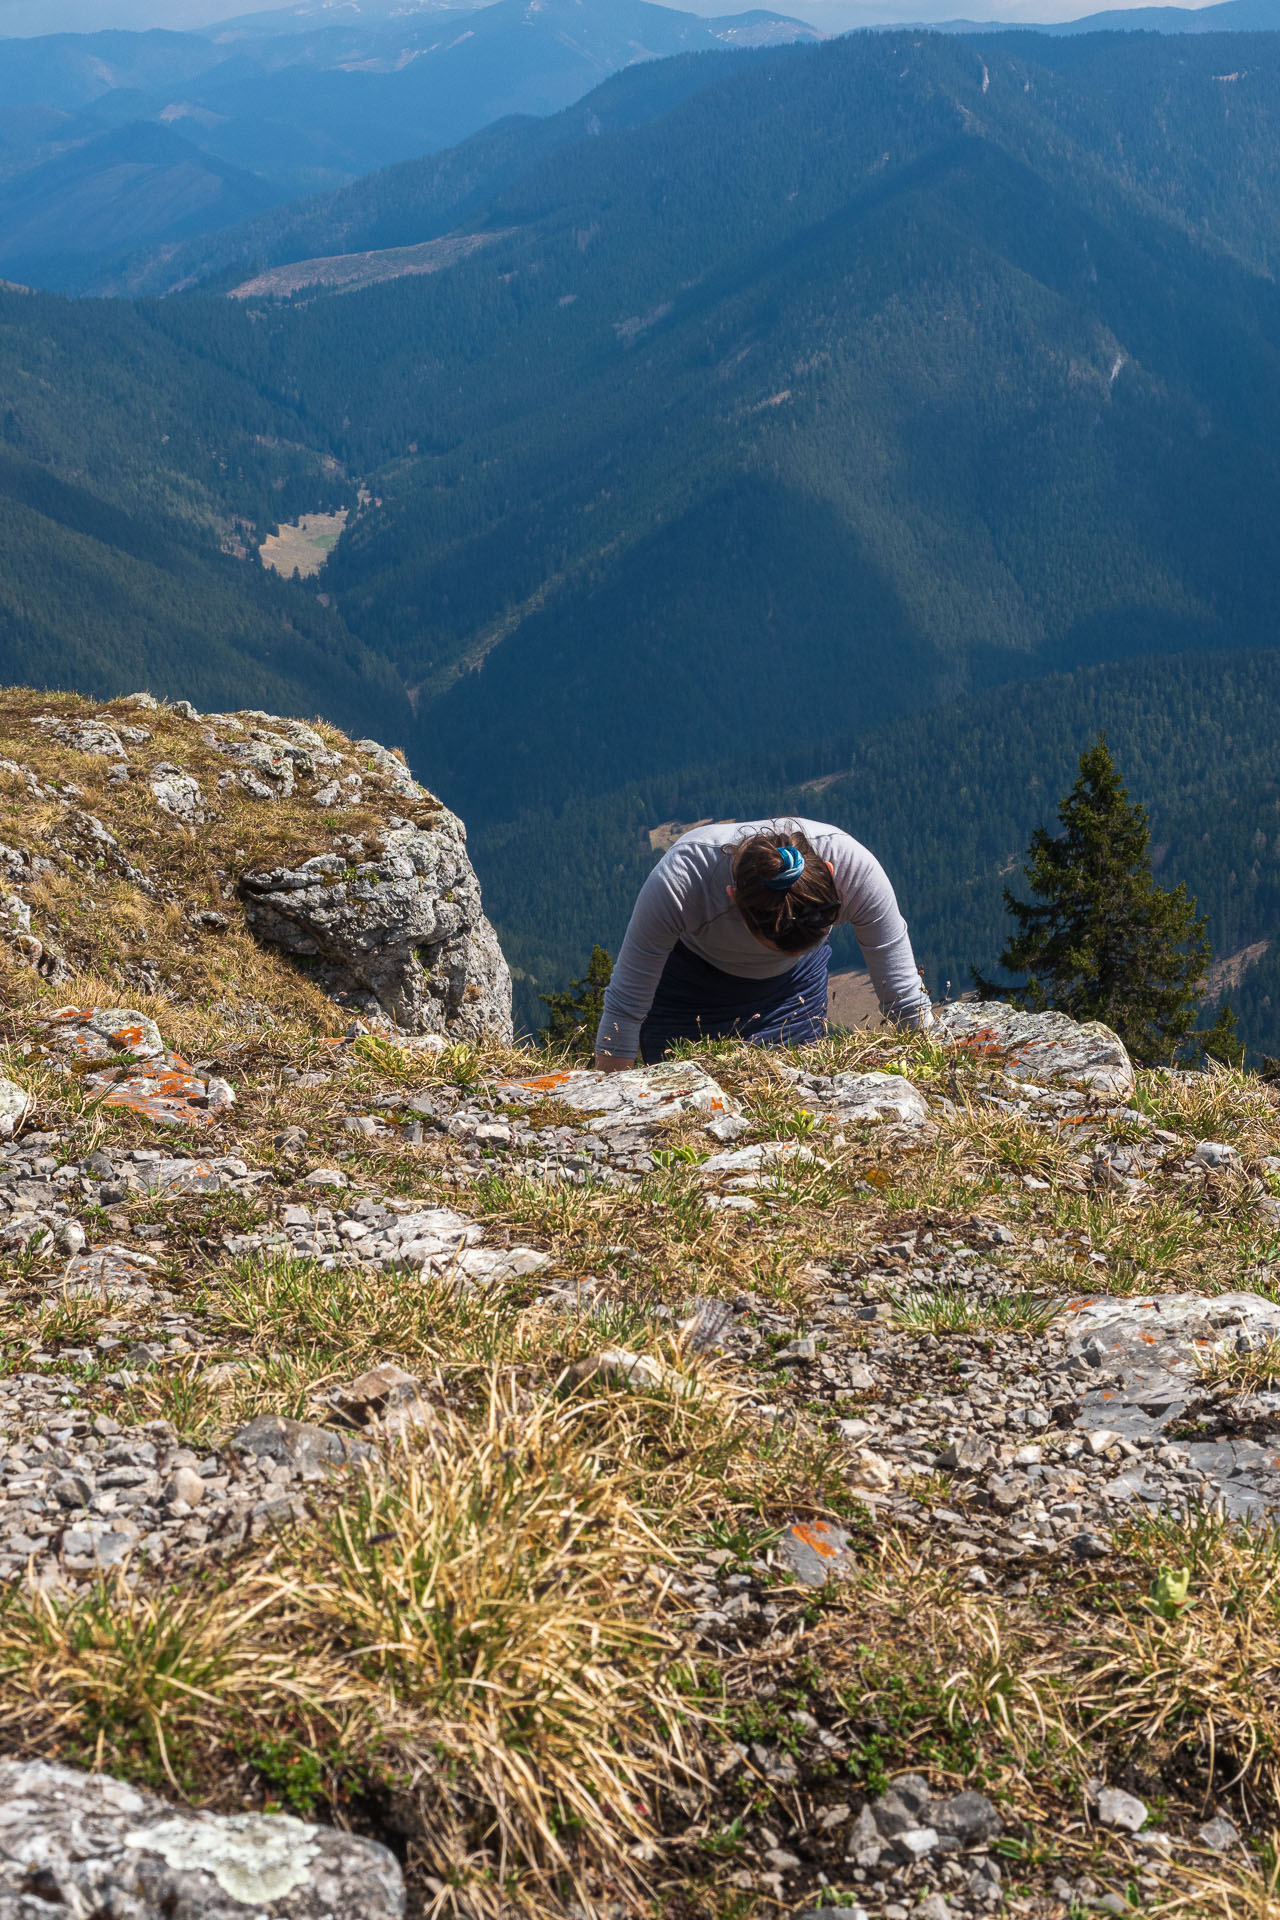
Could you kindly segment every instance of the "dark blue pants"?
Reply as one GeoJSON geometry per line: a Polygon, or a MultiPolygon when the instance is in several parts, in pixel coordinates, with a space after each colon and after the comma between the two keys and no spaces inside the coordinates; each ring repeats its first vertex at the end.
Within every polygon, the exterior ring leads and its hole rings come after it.
{"type": "Polygon", "coordinates": [[[769,979],[753,980],[725,973],[678,943],[667,960],[650,1013],[641,1028],[640,1055],[647,1064],[661,1060],[674,1041],[733,1037],[759,1044],[783,1046],[803,1044],[821,1037],[826,1032],[830,949],[828,943],[799,956],[792,970],[769,979]]]}

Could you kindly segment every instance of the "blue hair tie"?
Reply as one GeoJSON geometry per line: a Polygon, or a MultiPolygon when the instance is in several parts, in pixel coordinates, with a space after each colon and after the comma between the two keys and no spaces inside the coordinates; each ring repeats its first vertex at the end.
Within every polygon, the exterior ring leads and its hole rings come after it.
{"type": "Polygon", "coordinates": [[[804,870],[804,857],[798,849],[788,846],[777,849],[783,864],[780,872],[766,881],[768,888],[775,891],[788,892],[801,876],[804,870]]]}

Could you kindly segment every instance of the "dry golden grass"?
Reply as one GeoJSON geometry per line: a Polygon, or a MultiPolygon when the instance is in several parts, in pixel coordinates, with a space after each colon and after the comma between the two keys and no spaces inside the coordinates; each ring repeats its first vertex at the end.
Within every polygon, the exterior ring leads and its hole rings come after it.
{"type": "Polygon", "coordinates": [[[467,1418],[441,1403],[404,1451],[365,1473],[354,1492],[311,1525],[225,1575],[155,1597],[118,1578],[76,1602],[12,1593],[0,1608],[0,1731],[32,1751],[64,1751],[69,1741],[105,1768],[145,1773],[147,1759],[186,1792],[222,1775],[232,1753],[284,1733],[350,1780],[388,1769],[416,1814],[416,1846],[464,1913],[558,1909],[566,1885],[591,1902],[606,1874],[618,1894],[639,1900],[643,1874],[630,1849],[653,1835],[656,1804],[672,1787],[702,1795],[702,1723],[665,1579],[713,1528],[735,1523],[759,1531],[811,1480],[812,1462],[802,1448],[758,1443],[712,1382],[672,1396],[624,1392],[534,1393],[510,1370],[492,1372],[467,1418]]]}
{"type": "Polygon", "coordinates": [[[1280,1792],[1280,1531],[1270,1525],[1245,1526],[1201,1514],[1185,1519],[1167,1517],[1128,1529],[1121,1543],[1154,1585],[1162,1568],[1185,1569],[1189,1576],[1185,1605],[1163,1608],[1137,1582],[1132,1588],[1096,1585],[1088,1612],[1079,1616],[1084,1669],[1073,1702],[1078,1726],[1122,1756],[1160,1757],[1167,1768],[1203,1779],[1205,1797],[1230,1799],[1248,1820],[1269,1817],[1280,1792]]]}
{"type": "Polygon", "coordinates": [[[1133,1105],[1161,1127],[1186,1135],[1192,1142],[1208,1139],[1234,1144],[1244,1155],[1271,1152],[1280,1119],[1280,1103],[1274,1090],[1254,1075],[1223,1067],[1213,1072],[1188,1079],[1156,1068],[1139,1072],[1133,1105]]]}
{"type": "Polygon", "coordinates": [[[1273,1388],[1280,1379],[1280,1337],[1245,1351],[1223,1350],[1200,1356],[1200,1377],[1206,1386],[1222,1387],[1233,1393],[1244,1393],[1273,1388]]]}

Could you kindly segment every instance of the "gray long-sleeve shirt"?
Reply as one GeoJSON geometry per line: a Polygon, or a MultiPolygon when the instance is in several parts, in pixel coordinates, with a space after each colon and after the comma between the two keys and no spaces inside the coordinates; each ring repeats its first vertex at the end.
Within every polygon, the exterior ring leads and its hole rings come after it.
{"type": "Polygon", "coordinates": [[[800,956],[776,952],[758,942],[725,892],[732,883],[732,860],[735,847],[755,833],[776,830],[802,832],[820,858],[831,863],[841,905],[838,922],[852,926],[884,1014],[897,1024],[915,1027],[929,1022],[929,1002],[918,973],[906,925],[887,876],[875,857],[843,830],[801,817],[750,822],[729,822],[694,828],[673,844],[647,878],[639,894],[606,992],[596,1051],[630,1059],[638,1052],[640,1026],[649,1012],[668,956],[678,941],[722,972],[746,979],[770,979],[794,969],[800,956]]]}

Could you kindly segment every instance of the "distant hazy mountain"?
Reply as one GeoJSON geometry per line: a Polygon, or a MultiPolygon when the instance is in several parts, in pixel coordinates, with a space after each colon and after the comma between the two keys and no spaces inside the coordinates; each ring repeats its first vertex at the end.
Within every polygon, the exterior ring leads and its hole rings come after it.
{"type": "Polygon", "coordinates": [[[1088,33],[1100,30],[1142,31],[1183,34],[1268,31],[1280,28],[1280,0],[1218,0],[1213,4],[1202,8],[1150,7],[1099,12],[1074,21],[1053,26],[1049,31],[1062,34],[1088,33]]]}
{"type": "Polygon", "coordinates": [[[723,79],[731,69],[765,57],[764,53],[699,53],[629,66],[596,89],[582,102],[548,117],[510,116],[448,151],[371,174],[330,194],[284,204],[267,214],[178,245],[146,250],[101,270],[86,289],[116,295],[163,295],[213,281],[228,289],[269,268],[318,257],[415,246],[434,239],[478,215],[521,176],[561,148],[637,128],[661,117],[686,99],[723,79]]]}
{"type": "Polygon", "coordinates": [[[50,287],[83,282],[86,261],[117,254],[143,241],[176,242],[258,213],[282,197],[260,178],[216,160],[160,124],[133,123],[95,138],[9,182],[0,193],[0,277],[50,287]]]}
{"type": "MultiPolygon", "coordinates": [[[[1107,31],[1194,34],[1270,31],[1280,29],[1280,0],[1220,0],[1204,7],[1168,6],[1122,8],[1092,13],[1073,20],[1042,24],[1010,22],[1011,27],[1054,35],[1066,36],[1107,31]]],[[[989,33],[998,23],[958,19],[939,23],[937,30],[962,34],[989,33]]]]}
{"type": "Polygon", "coordinates": [[[816,38],[813,29],[776,12],[758,10],[713,20],[636,0],[499,0],[492,6],[361,13],[321,6],[290,15],[283,34],[228,24],[212,36],[163,32],[66,35],[0,42],[0,245],[7,253],[60,262],[41,283],[74,289],[92,281],[107,249],[116,253],[233,222],[284,198],[338,185],[404,158],[436,152],[513,113],[542,116],[558,112],[616,69],[687,50],[755,47],[816,38]],[[154,169],[141,184],[127,170],[118,174],[106,134],[143,123],[172,130],[207,159],[203,172],[172,148],[172,218],[154,169]],[[122,196],[111,205],[111,182],[118,179],[122,196]]]}

